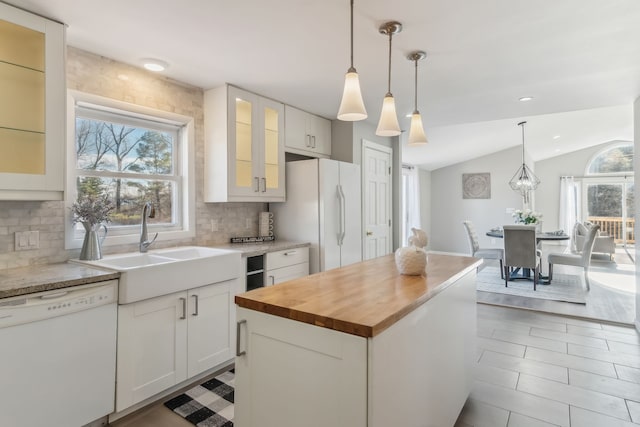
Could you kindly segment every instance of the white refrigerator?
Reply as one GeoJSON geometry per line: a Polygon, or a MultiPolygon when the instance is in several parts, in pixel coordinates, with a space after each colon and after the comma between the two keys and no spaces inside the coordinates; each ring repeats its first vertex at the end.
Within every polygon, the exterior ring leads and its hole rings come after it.
{"type": "Polygon", "coordinates": [[[277,239],[296,241],[305,241],[312,242],[309,251],[310,260],[310,274],[351,264],[362,260],[361,194],[361,178],[359,165],[326,159],[312,159],[286,163],[286,203],[270,203],[270,209],[274,214],[274,233],[277,239]]]}

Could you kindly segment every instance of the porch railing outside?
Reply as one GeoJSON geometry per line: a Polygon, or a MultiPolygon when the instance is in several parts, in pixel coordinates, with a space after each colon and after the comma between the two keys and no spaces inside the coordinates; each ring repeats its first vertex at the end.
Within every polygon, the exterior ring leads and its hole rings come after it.
{"type": "MultiPolygon", "coordinates": [[[[587,220],[595,224],[600,225],[600,232],[608,234],[609,236],[613,236],[616,243],[621,243],[624,241],[623,218],[619,217],[600,217],[590,216],[587,220]]],[[[628,218],[626,221],[627,243],[635,243],[635,237],[634,230],[635,218],[628,218]]]]}

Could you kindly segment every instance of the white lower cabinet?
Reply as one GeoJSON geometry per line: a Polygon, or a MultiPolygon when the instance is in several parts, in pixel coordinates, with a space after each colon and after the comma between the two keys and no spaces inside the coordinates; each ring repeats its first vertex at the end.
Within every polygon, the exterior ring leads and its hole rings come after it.
{"type": "Polygon", "coordinates": [[[453,426],[471,390],[476,352],[476,326],[475,269],[371,339],[361,337],[243,308],[237,307],[239,351],[236,355],[235,404],[234,426],[239,427],[323,427],[327,426],[372,427],[402,426],[407,427],[436,427],[453,426]]]}
{"type": "Polygon", "coordinates": [[[367,411],[367,339],[238,307],[240,350],[246,353],[236,359],[234,426],[241,427],[316,427],[337,426],[366,427],[367,411]]]}
{"type": "Polygon", "coordinates": [[[238,285],[238,278],[198,288],[119,306],[118,311],[118,335],[116,413],[123,410],[206,370],[232,359],[235,342],[233,299],[238,285]]]}
{"type": "Polygon", "coordinates": [[[271,252],[266,253],[266,263],[265,286],[269,286],[309,275],[309,247],[298,248],[271,252]]]}

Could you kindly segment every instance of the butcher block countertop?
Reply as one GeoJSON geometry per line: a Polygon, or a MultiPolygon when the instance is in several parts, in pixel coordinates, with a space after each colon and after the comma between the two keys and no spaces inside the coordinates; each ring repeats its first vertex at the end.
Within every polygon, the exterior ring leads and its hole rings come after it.
{"type": "Polygon", "coordinates": [[[237,306],[363,337],[373,337],[378,334],[421,305],[433,298],[457,280],[481,264],[481,259],[453,255],[429,254],[426,276],[409,276],[400,274],[396,268],[394,254],[315,274],[276,285],[258,289],[235,296],[237,306]]]}

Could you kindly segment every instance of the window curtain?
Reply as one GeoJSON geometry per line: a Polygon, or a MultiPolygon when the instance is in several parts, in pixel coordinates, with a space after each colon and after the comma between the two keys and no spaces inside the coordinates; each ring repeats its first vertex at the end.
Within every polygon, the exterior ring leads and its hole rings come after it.
{"type": "Polygon", "coordinates": [[[412,236],[411,228],[421,228],[420,211],[420,196],[419,175],[418,168],[403,166],[402,173],[403,173],[404,195],[405,200],[403,204],[405,212],[403,212],[403,244],[408,245],[408,237],[412,236]]]}
{"type": "MultiPolygon", "coordinates": [[[[576,222],[580,219],[580,183],[575,181],[573,176],[562,176],[560,183],[560,192],[559,215],[558,224],[560,229],[571,235],[576,222]]],[[[575,242],[572,237],[572,248],[575,249],[575,242]]]]}

